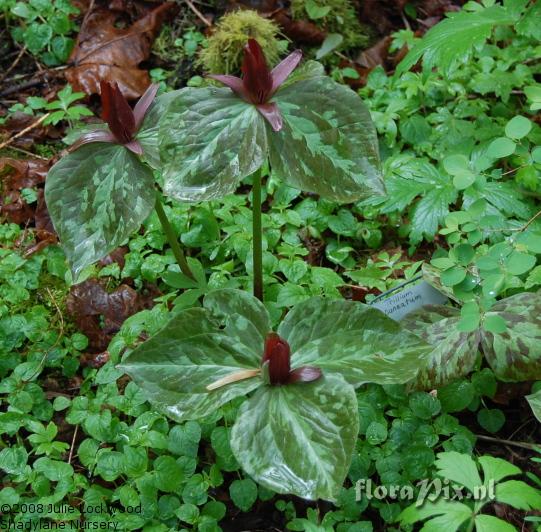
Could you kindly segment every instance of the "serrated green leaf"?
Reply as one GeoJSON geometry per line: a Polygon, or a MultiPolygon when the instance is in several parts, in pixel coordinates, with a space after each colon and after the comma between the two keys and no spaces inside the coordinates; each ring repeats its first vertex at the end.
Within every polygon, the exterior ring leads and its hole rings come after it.
{"type": "Polygon", "coordinates": [[[45,197],[49,213],[76,280],[83,268],[102,258],[122,244],[133,232],[137,230],[153,209],[155,202],[154,179],[151,171],[139,161],[135,155],[121,145],[93,143],[85,145],[64,157],[48,171],[45,187],[45,197]]]}
{"type": "Polygon", "coordinates": [[[514,480],[509,480],[507,481],[496,485],[496,500],[501,503],[507,504],[515,508],[528,511],[531,510],[541,510],[541,493],[536,489],[522,481],[514,480]]]}
{"type": "Polygon", "coordinates": [[[438,474],[444,478],[457,483],[467,488],[470,492],[474,493],[479,486],[483,485],[474,460],[468,455],[462,454],[455,451],[438,453],[435,464],[438,469],[438,474]]]}
{"type": "Polygon", "coordinates": [[[496,517],[489,515],[482,514],[476,516],[475,519],[476,532],[516,532],[516,528],[512,525],[496,517]]]}
{"type": "Polygon", "coordinates": [[[285,386],[264,387],[241,406],[231,436],[231,446],[238,461],[246,472],[260,484],[279,493],[291,493],[306,499],[323,499],[333,501],[337,498],[350,465],[358,429],[357,399],[353,388],[337,375],[327,375],[317,381],[309,384],[303,383],[285,386]]]}
{"type": "Polygon", "coordinates": [[[396,75],[400,76],[414,65],[423,57],[424,66],[428,69],[436,67],[442,70],[443,74],[450,74],[458,64],[468,58],[473,47],[483,44],[496,26],[512,24],[514,19],[503,6],[495,5],[473,13],[464,11],[456,13],[447,13],[448,17],[429,30],[424,36],[408,53],[396,69],[396,75]],[[453,42],[453,46],[448,45],[453,42]]]}
{"type": "Polygon", "coordinates": [[[505,477],[521,474],[521,469],[507,461],[500,458],[489,456],[482,456],[477,459],[482,468],[485,485],[486,485],[491,481],[497,483],[505,477]]]}
{"type": "Polygon", "coordinates": [[[402,524],[409,525],[428,518],[432,517],[423,527],[423,532],[435,532],[442,530],[453,532],[459,529],[460,525],[473,516],[473,510],[466,505],[462,503],[454,501],[439,500],[435,502],[427,501],[421,506],[414,504],[403,510],[399,517],[402,524]]]}

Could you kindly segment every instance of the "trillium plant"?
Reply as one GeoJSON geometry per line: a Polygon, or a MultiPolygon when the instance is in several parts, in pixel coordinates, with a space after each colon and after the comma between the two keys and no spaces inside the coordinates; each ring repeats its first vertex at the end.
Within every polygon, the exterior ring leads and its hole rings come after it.
{"type": "Polygon", "coordinates": [[[293,187],[318,194],[328,199],[340,201],[353,201],[384,192],[380,167],[376,132],[368,110],[355,92],[326,76],[321,64],[311,61],[297,68],[301,59],[300,51],[293,52],[273,69],[269,70],[262,50],[255,39],[249,39],[245,49],[241,77],[214,74],[209,77],[227,87],[184,88],[172,99],[160,122],[158,141],[166,194],[183,201],[194,201],[216,199],[233,192],[244,177],[252,176],[254,294],[262,300],[263,295],[262,266],[261,189],[261,168],[271,167],[272,174],[293,187]]]}
{"type": "Polygon", "coordinates": [[[193,277],[182,250],[162,206],[161,194],[157,192],[151,164],[156,168],[155,135],[160,105],[154,105],[154,110],[150,111],[158,89],[158,85],[151,85],[132,110],[116,84],[101,82],[102,117],[105,123],[86,132],[71,146],[69,153],[49,170],[45,186],[45,197],[50,216],[72,270],[73,278],[75,282],[84,268],[105,256],[120,245],[135,231],[139,228],[152,211],[156,211],[180,268],[185,275],[193,277]]]}
{"type": "Polygon", "coordinates": [[[241,78],[216,74],[209,77],[223,86],[180,89],[154,98],[157,89],[151,87],[132,111],[116,86],[102,85],[103,118],[107,125],[84,134],[68,154],[52,168],[47,178],[46,198],[54,224],[76,277],[82,269],[122,243],[155,208],[183,272],[190,272],[155,191],[154,172],[160,174],[164,194],[182,201],[214,200],[234,191],[244,177],[252,180],[254,295],[228,288],[209,292],[199,306],[178,312],[162,330],[127,355],[120,366],[140,386],[154,406],[179,422],[208,416],[233,399],[242,402],[231,435],[231,449],[246,472],[261,484],[280,493],[291,493],[305,498],[335,500],[346,476],[354,450],[359,421],[355,388],[365,383],[399,384],[413,379],[431,349],[419,336],[407,331],[378,310],[356,302],[315,297],[291,309],[274,332],[263,301],[261,193],[262,177],[268,173],[290,185],[335,201],[354,201],[384,192],[375,129],[365,106],[356,93],[326,76],[320,63],[309,61],[301,65],[301,52],[295,51],[271,70],[257,41],[250,39],[245,49],[241,78]]]}
{"type": "Polygon", "coordinates": [[[250,395],[241,405],[231,432],[231,448],[242,468],[261,485],[280,493],[290,493],[309,499],[336,500],[352,460],[359,425],[358,410],[355,388],[369,382],[384,384],[402,383],[413,378],[431,347],[377,309],[357,302],[314,297],[294,307],[273,333],[266,307],[254,296],[240,290],[222,289],[206,294],[202,307],[181,311],[161,331],[131,352],[119,366],[141,386],[152,403],[174,420],[182,422],[207,416],[231,400],[250,395]]]}

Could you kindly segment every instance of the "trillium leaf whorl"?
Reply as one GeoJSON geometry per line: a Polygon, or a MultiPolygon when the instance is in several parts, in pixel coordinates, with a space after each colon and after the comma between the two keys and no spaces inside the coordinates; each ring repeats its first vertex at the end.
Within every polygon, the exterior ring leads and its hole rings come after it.
{"type": "MultiPolygon", "coordinates": [[[[71,268],[75,283],[84,268],[102,258],[123,243],[133,232],[137,230],[153,209],[155,202],[154,178],[150,169],[140,161],[139,157],[143,152],[143,145],[136,137],[147,112],[154,99],[158,87],[154,85],[148,89],[136,105],[133,111],[115,84],[101,83],[103,117],[109,129],[100,128],[83,134],[70,148],[70,152],[49,170],[45,185],[45,197],[50,216],[71,268]]],[[[144,140],[148,143],[149,137],[144,140]]]]}
{"type": "Polygon", "coordinates": [[[134,379],[155,407],[179,422],[208,415],[231,399],[256,392],[243,403],[232,431],[231,444],[235,456],[245,471],[261,484],[280,493],[291,493],[305,498],[335,500],[349,468],[358,430],[358,409],[354,387],[366,382],[393,383],[410,381],[430,348],[420,338],[401,330],[399,325],[376,309],[354,302],[316,297],[298,305],[290,311],[276,332],[271,332],[269,315],[262,302],[247,293],[232,289],[222,289],[208,293],[203,302],[203,308],[187,309],[176,314],[165,328],[127,355],[119,367],[134,379]],[[394,335],[397,339],[387,345],[394,335]]]}
{"type": "Polygon", "coordinates": [[[270,72],[258,44],[251,39],[245,52],[242,78],[228,75],[210,75],[228,88],[186,88],[179,92],[160,123],[160,155],[164,168],[165,192],[171,196],[188,202],[219,198],[234,191],[241,180],[256,171],[269,159],[274,173],[291,186],[319,194],[328,199],[348,202],[384,193],[375,128],[368,111],[356,93],[326,76],[321,65],[311,61],[296,69],[301,57],[300,52],[293,52],[270,72]]]}

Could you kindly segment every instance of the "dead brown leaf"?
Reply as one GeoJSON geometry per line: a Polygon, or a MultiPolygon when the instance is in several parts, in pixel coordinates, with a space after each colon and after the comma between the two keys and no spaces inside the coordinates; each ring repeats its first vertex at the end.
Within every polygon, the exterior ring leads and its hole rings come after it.
{"type": "Polygon", "coordinates": [[[146,295],[142,295],[126,284],[121,285],[110,293],[105,289],[103,283],[95,279],[90,279],[71,287],[66,303],[68,312],[72,315],[79,330],[89,338],[89,351],[95,353],[105,351],[112,337],[120,328],[123,322],[130,316],[143,309],[151,307],[156,293],[152,291],[146,295]]]}
{"type": "Polygon", "coordinates": [[[44,183],[49,166],[49,162],[37,159],[35,160],[19,160],[5,157],[0,159],[0,175],[2,178],[2,193],[0,197],[0,214],[6,217],[7,220],[14,223],[27,225],[33,221],[36,207],[26,203],[21,194],[22,189],[27,188],[34,188],[44,183]]]}
{"type": "Polygon", "coordinates": [[[175,4],[168,2],[160,5],[137,20],[131,26],[124,28],[116,26],[119,12],[98,7],[86,16],[69,61],[73,66],[65,71],[66,78],[75,90],[93,94],[99,93],[99,85],[101,80],[118,83],[119,87],[127,98],[134,99],[142,95],[150,83],[149,73],[138,66],[149,58],[151,47],[163,21],[175,4]]]}

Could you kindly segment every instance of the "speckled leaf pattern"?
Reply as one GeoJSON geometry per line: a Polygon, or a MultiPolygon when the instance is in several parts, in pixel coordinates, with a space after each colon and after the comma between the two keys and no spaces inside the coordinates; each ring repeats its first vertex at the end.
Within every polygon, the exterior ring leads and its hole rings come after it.
{"type": "Polygon", "coordinates": [[[143,388],[149,400],[158,408],[177,421],[200,418],[211,413],[222,405],[236,397],[245,395],[262,384],[261,378],[251,378],[227,385],[209,392],[206,387],[218,380],[241,370],[260,367],[261,352],[254,352],[236,339],[228,337],[221,328],[223,322],[208,309],[194,308],[179,313],[160,331],[129,354],[119,367],[143,388]]]}
{"type": "Polygon", "coordinates": [[[85,145],[64,157],[48,171],[45,188],[46,203],[54,226],[71,267],[75,281],[83,268],[102,258],[120,245],[136,230],[152,211],[155,201],[154,179],[151,171],[139,161],[137,157],[123,146],[103,143],[94,143],[85,145]]]}
{"type": "Polygon", "coordinates": [[[271,100],[277,104],[284,121],[283,130],[274,132],[253,105],[243,101],[228,88],[188,88],[177,91],[160,124],[160,153],[165,179],[164,192],[180,200],[195,201],[219,198],[234,191],[240,180],[256,171],[269,157],[274,173],[292,186],[303,190],[317,193],[326,198],[341,201],[352,201],[384,192],[375,127],[371,120],[369,112],[355,92],[324,75],[323,67],[315,62],[308,62],[288,79],[271,100]]]}
{"type": "Polygon", "coordinates": [[[291,363],[293,369],[305,365],[311,365],[321,368],[325,374],[332,373],[341,374],[351,385],[358,386],[367,382],[383,384],[404,383],[414,377],[431,347],[417,336],[402,329],[400,325],[378,310],[363,304],[344,300],[327,300],[317,297],[297,305],[287,316],[278,329],[278,333],[288,340],[293,352],[291,363]]]}
{"type": "Polygon", "coordinates": [[[188,88],[180,90],[170,105],[160,124],[160,155],[163,167],[164,181],[164,193],[180,200],[191,201],[208,200],[222,197],[234,191],[241,179],[251,174],[261,167],[267,156],[267,137],[265,121],[255,107],[241,100],[227,88],[205,88],[199,89],[188,88]]]}
{"type": "Polygon", "coordinates": [[[507,331],[496,334],[481,329],[481,339],[482,349],[497,378],[504,381],[516,381],[537,380],[541,379],[541,292],[534,293],[526,292],[509,297],[498,302],[485,314],[485,318],[496,315],[504,319],[507,325],[507,331]]]}
{"type": "Polygon", "coordinates": [[[225,322],[224,332],[231,338],[235,338],[255,353],[261,355],[266,335],[271,329],[270,319],[267,311],[263,304],[257,299],[246,292],[232,289],[221,289],[209,293],[204,300],[204,306],[225,322]]]}
{"type": "Polygon", "coordinates": [[[529,404],[531,408],[534,415],[539,422],[541,422],[541,390],[538,391],[525,397],[529,404]]]}
{"type": "Polygon", "coordinates": [[[384,193],[379,160],[376,131],[369,112],[357,94],[347,87],[338,84],[328,77],[314,70],[314,77],[308,77],[279,90],[273,99],[278,104],[284,123],[281,131],[269,135],[269,146],[270,162],[274,173],[293,187],[318,194],[325,198],[340,201],[353,201],[384,193]]]}
{"type": "Polygon", "coordinates": [[[258,390],[255,395],[242,405],[232,430],[231,445],[234,455],[245,471],[260,484],[279,493],[290,493],[306,499],[322,499],[333,501],[337,498],[350,465],[359,426],[356,394],[353,388],[338,375],[327,375],[316,382],[274,387],[265,386],[258,390]]]}
{"type": "Polygon", "coordinates": [[[470,333],[457,331],[457,325],[460,320],[460,311],[456,308],[448,306],[428,305],[417,311],[409,314],[400,322],[405,328],[422,338],[433,347],[427,360],[427,364],[422,367],[416,377],[408,384],[413,388],[431,390],[468,374],[473,368],[477,358],[480,335],[478,331],[470,333]]]}
{"type": "Polygon", "coordinates": [[[136,136],[143,149],[143,158],[153,169],[161,171],[161,162],[159,154],[159,142],[160,120],[166,113],[170,104],[179,95],[180,90],[164,93],[156,98],[147,112],[140,129],[136,136]]]}

